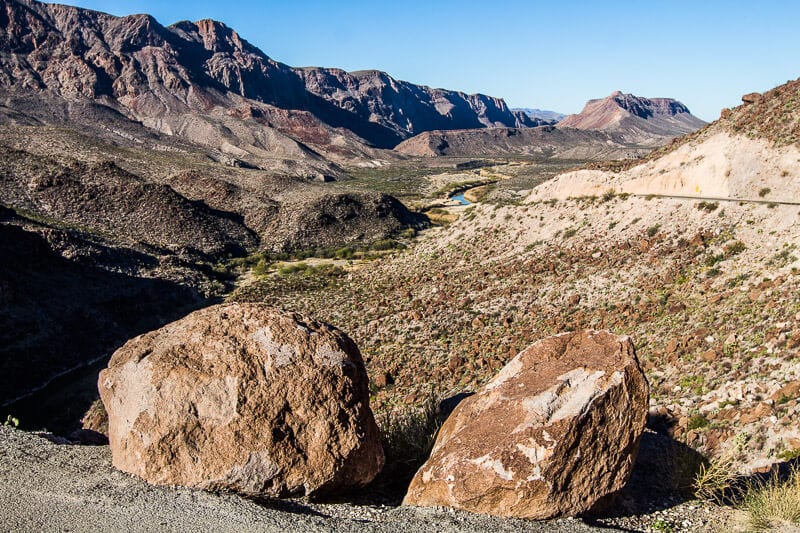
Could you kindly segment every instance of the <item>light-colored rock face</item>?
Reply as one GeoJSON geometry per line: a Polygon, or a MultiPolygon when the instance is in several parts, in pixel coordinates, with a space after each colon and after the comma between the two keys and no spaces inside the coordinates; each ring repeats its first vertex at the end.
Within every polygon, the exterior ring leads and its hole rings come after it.
{"type": "Polygon", "coordinates": [[[591,508],[598,499],[621,488],[628,479],[645,423],[648,403],[648,385],[635,357],[630,339],[605,332],[580,331],[544,339],[521,352],[482,389],[462,402],[442,426],[430,458],[415,475],[403,504],[425,506],[448,506],[481,513],[539,519],[578,514],[591,508]]]}
{"type": "Polygon", "coordinates": [[[685,144],[664,156],[621,172],[582,169],[562,174],[534,189],[527,200],[534,201],[592,195],[600,196],[611,190],[622,193],[700,198],[725,198],[751,200],[795,201],[800,181],[800,150],[795,146],[776,147],[766,140],[749,138],[724,132],[717,132],[698,141],[685,144]],[[759,195],[763,189],[769,189],[769,194],[763,198],[759,195]]]}
{"type": "Polygon", "coordinates": [[[232,304],[209,307],[150,333],[132,339],[114,354],[107,369],[101,372],[98,386],[109,418],[109,438],[115,467],[157,484],[174,484],[207,489],[225,489],[272,496],[316,493],[364,485],[380,471],[384,459],[377,427],[368,404],[368,380],[360,353],[352,341],[340,331],[323,324],[257,304],[232,304]]]}

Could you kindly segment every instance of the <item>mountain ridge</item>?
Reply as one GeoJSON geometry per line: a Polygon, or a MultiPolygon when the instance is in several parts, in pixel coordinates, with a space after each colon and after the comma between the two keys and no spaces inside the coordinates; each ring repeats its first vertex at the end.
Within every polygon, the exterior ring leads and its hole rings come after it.
{"type": "MultiPolygon", "coordinates": [[[[501,98],[428,87],[394,79],[385,72],[374,70],[347,73],[341,70],[312,67],[294,68],[274,60],[223,23],[207,19],[195,22],[181,21],[166,27],[149,15],[116,16],[76,7],[41,3],[34,0],[3,0],[0,5],[0,47],[7,52],[0,59],[0,84],[6,89],[46,91],[57,97],[94,99],[163,132],[180,128],[167,125],[162,117],[190,112],[209,113],[220,108],[237,108],[250,103],[255,112],[250,116],[305,143],[320,144],[320,135],[302,136],[303,129],[350,130],[369,147],[390,148],[402,140],[427,129],[487,127],[492,126],[525,127],[538,125],[522,113],[512,112],[501,98]],[[310,114],[304,117],[286,116],[291,111],[310,114]]],[[[323,138],[322,145],[335,144],[323,138]]]]}

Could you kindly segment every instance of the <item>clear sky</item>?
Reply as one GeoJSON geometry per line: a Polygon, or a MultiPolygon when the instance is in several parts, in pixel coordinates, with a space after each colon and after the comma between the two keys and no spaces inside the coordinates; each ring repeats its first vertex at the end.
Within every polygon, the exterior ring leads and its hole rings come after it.
{"type": "Polygon", "coordinates": [[[800,76],[800,1],[792,0],[652,0],[648,1],[530,0],[497,0],[488,3],[469,0],[273,0],[61,0],[65,3],[121,15],[149,12],[165,25],[181,20],[211,18],[222,21],[274,59],[295,66],[327,66],[349,70],[380,69],[399,79],[426,85],[502,97],[513,107],[536,107],[570,113],[580,111],[587,99],[602,97],[618,89],[641,96],[677,98],[704,120],[716,120],[722,107],[738,105],[741,94],[768,89],[800,76]]]}

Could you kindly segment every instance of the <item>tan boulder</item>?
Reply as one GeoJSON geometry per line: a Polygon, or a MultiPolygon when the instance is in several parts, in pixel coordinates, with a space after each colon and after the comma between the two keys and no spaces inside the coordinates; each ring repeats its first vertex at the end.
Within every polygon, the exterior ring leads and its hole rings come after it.
{"type": "Polygon", "coordinates": [[[648,409],[648,384],[639,366],[630,339],[605,332],[581,331],[556,336],[537,342],[519,354],[477,393],[462,401],[442,426],[430,457],[414,477],[404,501],[406,505],[447,506],[480,513],[538,519],[586,512],[602,497],[618,490],[626,483],[636,456],[648,409]]]}
{"type": "Polygon", "coordinates": [[[108,368],[101,372],[98,385],[108,416],[108,434],[115,467],[156,484],[173,484],[206,489],[225,489],[270,496],[321,493],[368,484],[382,468],[384,457],[378,430],[369,406],[368,379],[358,347],[343,333],[330,326],[259,304],[226,304],[203,309],[158,330],[133,338],[113,354],[108,368]]]}

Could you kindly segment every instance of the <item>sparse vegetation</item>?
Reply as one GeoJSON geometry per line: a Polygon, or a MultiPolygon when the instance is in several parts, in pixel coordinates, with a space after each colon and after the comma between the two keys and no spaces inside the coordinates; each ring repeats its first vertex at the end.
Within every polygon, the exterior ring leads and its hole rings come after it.
{"type": "Polygon", "coordinates": [[[701,465],[695,477],[693,485],[695,496],[703,500],[711,501],[717,503],[722,503],[729,494],[737,479],[734,459],[732,455],[727,455],[720,458],[701,465]]]}
{"type": "Polygon", "coordinates": [[[759,189],[758,195],[760,198],[764,198],[765,197],[771,192],[771,188],[767,187],[766,187],[759,189]]]}
{"type": "Polygon", "coordinates": [[[376,420],[381,431],[384,451],[386,459],[385,467],[373,484],[388,490],[405,488],[417,470],[429,456],[442,421],[437,412],[438,400],[433,394],[429,394],[418,406],[394,406],[376,413],[376,420]]]}
{"type": "Polygon", "coordinates": [[[750,528],[755,531],[765,531],[781,529],[791,525],[800,524],[800,474],[797,467],[793,467],[788,479],[782,480],[776,472],[767,481],[761,482],[756,481],[748,484],[744,494],[741,506],[748,514],[750,528]]]}
{"type": "Polygon", "coordinates": [[[719,206],[719,202],[712,202],[702,201],[696,204],[698,210],[702,210],[708,212],[712,212],[716,210],[719,206]]]}

